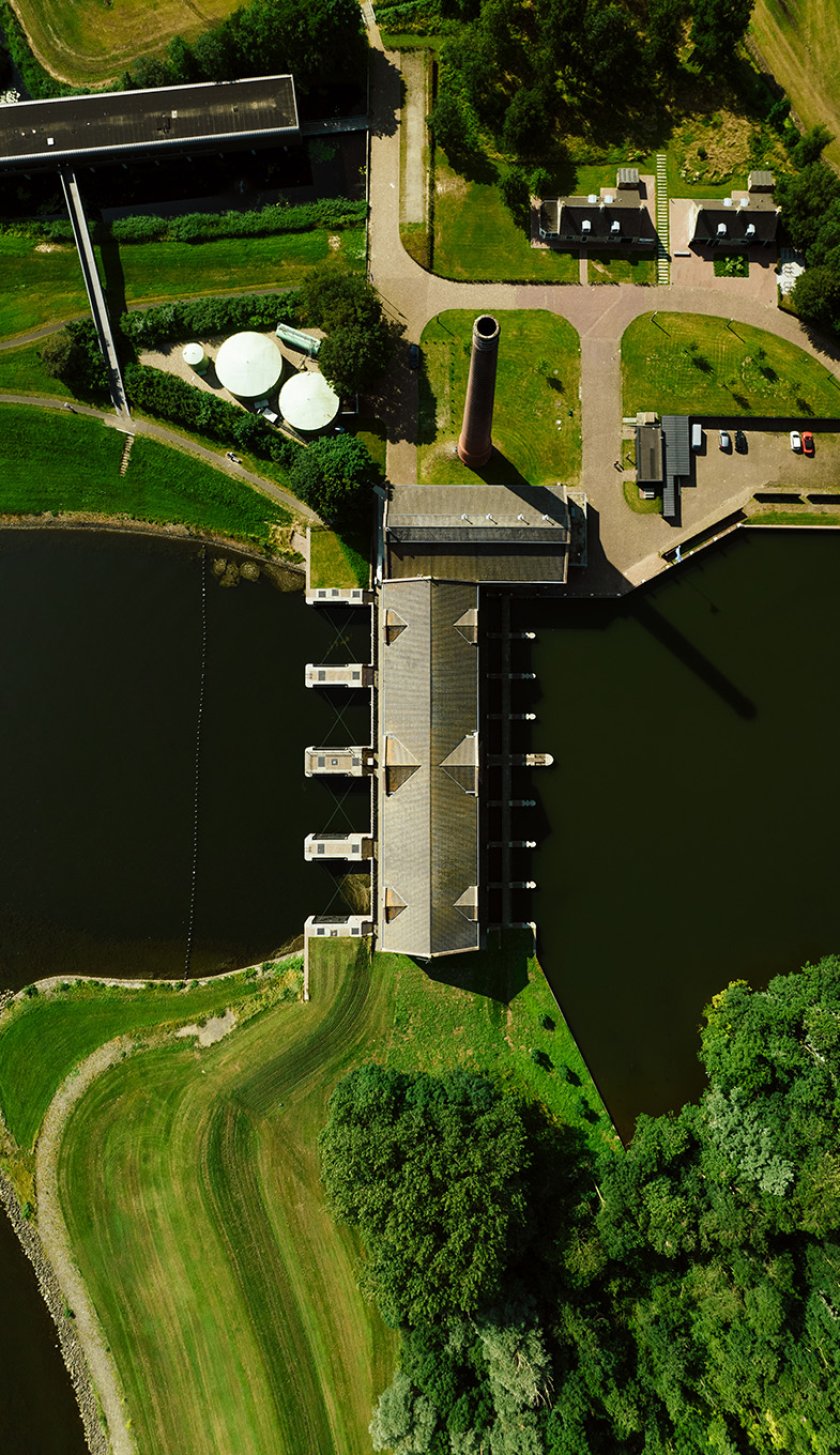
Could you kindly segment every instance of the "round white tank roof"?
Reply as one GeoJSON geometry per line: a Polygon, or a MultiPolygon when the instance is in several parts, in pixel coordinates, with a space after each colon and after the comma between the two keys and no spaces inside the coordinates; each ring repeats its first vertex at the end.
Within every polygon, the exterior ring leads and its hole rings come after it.
{"type": "Polygon", "coordinates": [[[247,399],[253,399],[272,391],[281,377],[283,365],[283,357],[273,339],[255,332],[240,332],[225,340],[218,350],[215,363],[216,374],[222,386],[235,396],[247,399]]]}
{"type": "Polygon", "coordinates": [[[280,412],[292,427],[307,432],[312,432],[323,428],[333,420],[338,412],[340,404],[339,397],[319,372],[307,371],[295,375],[284,384],[280,392],[279,401],[280,412]]]}
{"type": "Polygon", "coordinates": [[[197,342],[187,343],[182,352],[182,357],[185,363],[193,367],[199,365],[204,361],[206,356],[203,347],[197,342]]]}

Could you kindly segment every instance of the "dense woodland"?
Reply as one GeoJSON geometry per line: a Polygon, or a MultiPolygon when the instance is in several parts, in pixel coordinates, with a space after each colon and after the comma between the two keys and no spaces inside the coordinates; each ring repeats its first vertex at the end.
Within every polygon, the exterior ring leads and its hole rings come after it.
{"type": "Polygon", "coordinates": [[[593,1154],[579,1134],[552,1122],[540,1107],[523,1103],[512,1088],[463,1071],[436,1078],[366,1066],[345,1077],[333,1095],[321,1145],[324,1182],[335,1214],[359,1230],[366,1250],[361,1279],[387,1321],[402,1333],[398,1370],[376,1407],[371,1428],[375,1448],[403,1455],[806,1455],[828,1455],[837,1449],[840,1407],[840,958],[831,957],[756,991],[736,981],[708,1007],[701,1046],[709,1084],[699,1103],[659,1118],[641,1117],[628,1149],[593,1154]]]}

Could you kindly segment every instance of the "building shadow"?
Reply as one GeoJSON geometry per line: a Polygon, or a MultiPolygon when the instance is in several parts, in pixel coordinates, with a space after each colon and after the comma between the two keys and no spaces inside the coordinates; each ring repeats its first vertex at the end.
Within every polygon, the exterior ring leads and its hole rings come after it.
{"type": "Polygon", "coordinates": [[[399,70],[384,52],[371,48],[368,63],[369,90],[371,99],[370,129],[373,135],[390,137],[397,131],[397,116],[402,100],[402,78],[399,70]]]}
{"type": "Polygon", "coordinates": [[[112,235],[110,229],[101,224],[97,230],[99,234],[98,243],[103,275],[103,283],[108,309],[114,324],[126,310],[125,279],[119,244],[112,235]]]}
{"type": "Polygon", "coordinates": [[[704,653],[642,596],[634,599],[632,610],[633,617],[657,642],[668,650],[727,706],[745,721],[757,718],[757,707],[704,653]]]}
{"type": "Polygon", "coordinates": [[[488,932],[486,947],[476,952],[416,962],[430,979],[494,1001],[501,1007],[510,1003],[527,985],[529,977],[529,961],[533,953],[533,937],[530,930],[509,929],[501,932],[488,932]]]}

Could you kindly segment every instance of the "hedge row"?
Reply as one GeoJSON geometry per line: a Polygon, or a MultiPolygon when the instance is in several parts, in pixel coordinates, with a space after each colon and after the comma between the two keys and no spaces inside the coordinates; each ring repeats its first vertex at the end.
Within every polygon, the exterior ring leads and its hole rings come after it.
{"type": "Polygon", "coordinates": [[[119,318],[119,329],[137,348],[153,348],[166,343],[191,337],[206,338],[213,335],[244,330],[263,330],[275,327],[280,320],[292,324],[296,323],[300,302],[299,293],[294,289],[262,295],[238,295],[174,302],[125,313],[119,318]]]}
{"type": "Polygon", "coordinates": [[[239,448],[286,469],[291,467],[300,449],[299,445],[276,432],[262,417],[247,412],[173,375],[132,362],[123,372],[128,401],[137,409],[228,446],[239,448]]]}
{"type": "Polygon", "coordinates": [[[338,198],[324,198],[310,203],[295,205],[273,205],[254,210],[217,213],[189,213],[170,218],[141,215],[117,219],[109,225],[113,237],[119,242],[173,241],[194,243],[217,239],[264,236],[307,231],[317,228],[339,229],[364,223],[367,210],[367,202],[338,198]]]}

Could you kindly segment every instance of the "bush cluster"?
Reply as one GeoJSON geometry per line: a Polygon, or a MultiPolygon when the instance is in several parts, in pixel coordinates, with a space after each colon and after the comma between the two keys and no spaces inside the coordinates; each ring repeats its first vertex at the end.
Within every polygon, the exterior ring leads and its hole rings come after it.
{"type": "Polygon", "coordinates": [[[308,231],[318,228],[338,229],[364,223],[367,207],[366,202],[339,198],[323,198],[309,203],[297,205],[274,205],[247,211],[229,211],[221,213],[190,213],[168,218],[149,215],[134,215],[114,220],[108,229],[117,242],[128,243],[154,241],[172,241],[194,243],[227,238],[256,237],[308,231]]]}
{"type": "Polygon", "coordinates": [[[119,321],[120,332],[138,348],[154,348],[166,343],[191,337],[205,338],[213,335],[244,330],[263,330],[274,327],[280,320],[293,324],[297,321],[299,306],[299,292],[291,289],[281,293],[216,297],[169,303],[123,314],[119,321]]]}
{"type": "Polygon", "coordinates": [[[137,408],[189,431],[203,435],[229,447],[237,447],[284,469],[290,469],[301,447],[275,431],[265,420],[165,372],[133,363],[125,368],[124,379],[129,402],[137,408]]]}
{"type": "Polygon", "coordinates": [[[20,73],[26,88],[33,98],[44,99],[74,94],[72,88],[58,81],[50,75],[33,54],[27,37],[9,0],[0,0],[0,28],[5,39],[5,48],[20,73]]]}

